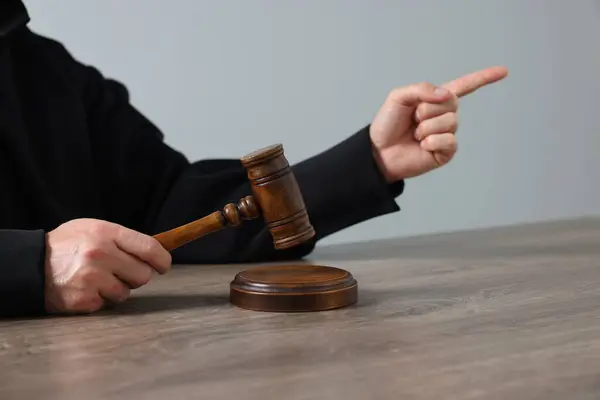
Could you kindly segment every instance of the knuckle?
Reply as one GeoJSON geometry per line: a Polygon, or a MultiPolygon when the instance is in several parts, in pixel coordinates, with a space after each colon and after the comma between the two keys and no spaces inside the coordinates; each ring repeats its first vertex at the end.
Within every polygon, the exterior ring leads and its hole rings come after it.
{"type": "Polygon", "coordinates": [[[451,113],[449,117],[449,123],[450,127],[453,131],[457,129],[459,124],[458,118],[456,114],[455,113],[451,113]]]}
{"type": "Polygon", "coordinates": [[[421,140],[425,137],[423,125],[424,123],[423,121],[415,130],[415,137],[417,140],[421,140]]]}
{"type": "Polygon", "coordinates": [[[96,295],[95,296],[91,296],[88,302],[87,307],[87,312],[94,312],[100,310],[104,305],[104,301],[100,296],[96,295]]]}
{"type": "Polygon", "coordinates": [[[453,135],[451,142],[450,144],[453,150],[456,151],[458,147],[458,144],[456,140],[453,135]]]}
{"type": "Polygon", "coordinates": [[[124,285],[119,282],[113,282],[109,287],[109,291],[110,289],[111,293],[119,294],[123,292],[125,288],[124,285]]]}
{"type": "Polygon", "coordinates": [[[439,140],[439,135],[430,135],[425,138],[425,139],[429,145],[433,148],[438,148],[440,139],[439,140]]]}
{"type": "Polygon", "coordinates": [[[97,236],[102,237],[107,235],[110,234],[111,228],[110,224],[107,223],[103,221],[90,221],[88,230],[93,236],[97,236]]]}
{"type": "Polygon", "coordinates": [[[101,279],[101,275],[100,271],[96,268],[92,267],[82,267],[79,272],[79,279],[84,286],[85,287],[92,287],[101,279]]]}
{"type": "Polygon", "coordinates": [[[172,265],[172,257],[170,253],[168,251],[164,250],[163,252],[164,256],[164,267],[165,271],[171,270],[170,269],[172,265]]]}
{"type": "Polygon", "coordinates": [[[169,268],[171,261],[171,254],[166,250],[163,247],[158,241],[152,238],[149,238],[145,247],[148,257],[152,260],[154,264],[162,270],[165,270],[169,268]]]}
{"type": "Polygon", "coordinates": [[[148,248],[149,253],[158,265],[164,270],[168,270],[172,262],[172,257],[170,253],[155,239],[151,238],[148,248]]]}
{"type": "Polygon", "coordinates": [[[92,295],[88,293],[82,292],[74,295],[69,299],[67,306],[70,311],[77,312],[93,312],[98,310],[102,307],[103,303],[102,299],[97,295],[92,295]]]}
{"type": "Polygon", "coordinates": [[[431,136],[428,136],[422,140],[423,145],[427,147],[427,149],[431,151],[435,149],[435,143],[431,136]]]}
{"type": "Polygon", "coordinates": [[[123,302],[127,300],[129,298],[130,294],[130,289],[124,285],[119,283],[114,283],[110,289],[113,294],[114,292],[114,297],[116,302],[123,302]]]}
{"type": "Polygon", "coordinates": [[[66,303],[68,309],[74,311],[80,311],[86,307],[88,302],[88,296],[82,293],[81,294],[77,294],[72,296],[66,303]]]}
{"type": "Polygon", "coordinates": [[[452,106],[454,111],[457,111],[459,107],[459,100],[458,96],[455,93],[451,92],[452,96],[451,101],[451,106],[452,106]]]}
{"type": "Polygon", "coordinates": [[[149,268],[144,268],[142,272],[137,276],[133,279],[132,279],[130,283],[131,287],[135,289],[143,286],[147,284],[151,281],[152,277],[152,270],[149,268]]]}
{"type": "Polygon", "coordinates": [[[165,251],[158,241],[152,238],[148,238],[146,247],[149,254],[160,256],[158,255],[160,255],[165,251]]]}
{"type": "Polygon", "coordinates": [[[420,122],[426,120],[429,116],[429,112],[430,108],[427,103],[422,103],[417,106],[415,113],[416,119],[420,122]]]}
{"type": "Polygon", "coordinates": [[[389,92],[388,99],[393,102],[402,102],[408,93],[419,92],[423,92],[434,87],[430,83],[424,82],[411,85],[402,87],[397,87],[393,89],[389,92]]]}
{"type": "Polygon", "coordinates": [[[428,92],[432,92],[438,87],[433,84],[429,82],[420,82],[416,87],[418,91],[424,93],[428,92]]]}
{"type": "Polygon", "coordinates": [[[443,147],[444,148],[444,152],[449,154],[453,154],[456,152],[457,146],[456,140],[453,138],[451,138],[447,140],[443,147]]]}
{"type": "Polygon", "coordinates": [[[84,249],[83,248],[82,255],[85,263],[93,262],[102,259],[107,256],[107,251],[101,246],[92,244],[84,249]]]}
{"type": "Polygon", "coordinates": [[[393,102],[396,102],[401,100],[403,96],[404,90],[403,88],[396,88],[392,90],[391,90],[388,95],[388,99],[393,102]]]}

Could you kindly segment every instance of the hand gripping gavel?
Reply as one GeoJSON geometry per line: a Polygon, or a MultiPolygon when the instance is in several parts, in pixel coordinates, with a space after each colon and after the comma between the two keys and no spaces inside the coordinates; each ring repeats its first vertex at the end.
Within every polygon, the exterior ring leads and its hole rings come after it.
{"type": "Polygon", "coordinates": [[[261,214],[267,223],[276,249],[286,249],[300,244],[310,239],[316,234],[310,222],[302,195],[294,175],[286,158],[281,144],[276,144],[256,151],[241,158],[241,163],[246,169],[252,192],[252,195],[241,198],[238,204],[229,203],[222,209],[197,220],[154,236],[166,250],[170,251],[210,233],[215,232],[229,226],[238,226],[245,220],[256,219],[261,214]]]}

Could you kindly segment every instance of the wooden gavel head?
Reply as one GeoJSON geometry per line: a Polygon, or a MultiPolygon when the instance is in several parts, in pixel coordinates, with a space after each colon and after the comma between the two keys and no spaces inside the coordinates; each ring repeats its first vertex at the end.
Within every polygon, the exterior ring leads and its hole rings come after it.
{"type": "Polygon", "coordinates": [[[247,174],[253,194],[253,198],[257,204],[259,210],[267,224],[273,239],[275,249],[283,249],[296,246],[314,237],[315,231],[310,221],[300,189],[290,166],[284,154],[283,145],[277,144],[259,150],[244,156],[241,160],[242,164],[247,170],[247,174]]]}
{"type": "Polygon", "coordinates": [[[154,236],[165,248],[170,251],[207,234],[221,229],[228,225],[233,226],[241,225],[242,221],[256,218],[262,215],[272,236],[275,249],[285,249],[299,245],[314,237],[315,231],[311,224],[301,192],[292,170],[286,158],[281,144],[276,144],[256,151],[241,158],[241,163],[246,168],[252,194],[241,199],[237,205],[232,203],[225,205],[222,211],[217,211],[205,217],[154,236]]]}

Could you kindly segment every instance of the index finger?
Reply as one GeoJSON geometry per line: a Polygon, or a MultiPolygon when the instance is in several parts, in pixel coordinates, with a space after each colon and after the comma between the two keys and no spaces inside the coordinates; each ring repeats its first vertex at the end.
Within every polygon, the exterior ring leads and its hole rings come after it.
{"type": "Polygon", "coordinates": [[[170,269],[171,261],[171,254],[163,248],[157,240],[152,237],[122,226],[118,226],[118,231],[114,239],[116,244],[119,249],[141,260],[149,265],[160,274],[165,274],[170,269]]]}
{"type": "Polygon", "coordinates": [[[492,67],[486,69],[471,73],[444,84],[443,87],[449,90],[459,97],[469,94],[485,86],[503,79],[507,76],[508,72],[507,68],[503,67],[492,67]]]}

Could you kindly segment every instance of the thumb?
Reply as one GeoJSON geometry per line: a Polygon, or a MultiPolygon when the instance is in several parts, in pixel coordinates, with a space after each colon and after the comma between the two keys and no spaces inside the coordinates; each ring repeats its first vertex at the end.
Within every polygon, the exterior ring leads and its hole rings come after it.
{"type": "Polygon", "coordinates": [[[433,85],[429,83],[421,83],[394,89],[390,94],[388,100],[398,106],[407,107],[415,107],[419,104],[424,102],[431,103],[442,103],[451,99],[453,95],[450,91],[444,88],[433,85]]]}

